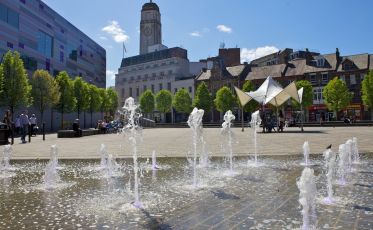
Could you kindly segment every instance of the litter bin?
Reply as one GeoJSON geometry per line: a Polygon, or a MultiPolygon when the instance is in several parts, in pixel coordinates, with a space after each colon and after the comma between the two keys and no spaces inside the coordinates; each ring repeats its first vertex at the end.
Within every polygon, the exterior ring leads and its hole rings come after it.
{"type": "Polygon", "coordinates": [[[0,145],[4,145],[8,144],[8,125],[4,123],[0,122],[0,145]]]}

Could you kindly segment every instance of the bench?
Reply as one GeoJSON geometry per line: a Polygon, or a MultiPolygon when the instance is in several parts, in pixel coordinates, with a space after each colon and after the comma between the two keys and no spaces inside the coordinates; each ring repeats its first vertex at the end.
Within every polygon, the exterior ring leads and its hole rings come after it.
{"type": "MultiPolygon", "coordinates": [[[[79,137],[74,130],[59,130],[57,133],[57,137],[60,138],[72,138],[79,137]]],[[[99,130],[97,129],[84,129],[86,130],[82,130],[82,136],[88,136],[100,134],[99,130]]]]}

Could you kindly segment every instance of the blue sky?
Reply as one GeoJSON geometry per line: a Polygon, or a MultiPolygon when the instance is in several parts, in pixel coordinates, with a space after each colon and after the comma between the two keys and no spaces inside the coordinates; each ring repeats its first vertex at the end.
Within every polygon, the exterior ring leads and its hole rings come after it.
{"type": "MultiPolygon", "coordinates": [[[[186,1],[178,0],[153,0],[159,5],[162,16],[163,43],[169,47],[180,46],[188,50],[189,60],[194,61],[216,55],[221,42],[225,42],[225,47],[241,47],[241,60],[247,61],[274,51],[285,48],[303,49],[308,48],[313,51],[324,53],[333,53],[338,46],[342,55],[365,53],[373,53],[373,1],[367,0],[238,0],[190,0],[186,1]]],[[[122,43],[124,40],[127,51],[126,57],[139,54],[139,28],[141,7],[147,0],[42,0],[47,4],[106,49],[107,53],[107,86],[114,85],[114,75],[117,71],[122,57],[122,43]]]]}

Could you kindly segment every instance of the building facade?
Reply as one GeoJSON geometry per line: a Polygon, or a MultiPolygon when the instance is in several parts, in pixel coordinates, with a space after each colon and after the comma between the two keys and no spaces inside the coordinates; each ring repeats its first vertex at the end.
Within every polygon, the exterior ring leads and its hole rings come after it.
{"type": "MultiPolygon", "coordinates": [[[[334,77],[338,77],[344,81],[349,89],[353,94],[353,98],[349,106],[348,106],[339,113],[339,117],[349,117],[355,120],[367,120],[371,119],[370,114],[367,107],[363,105],[361,97],[361,83],[368,71],[373,70],[373,55],[367,54],[361,54],[344,56],[340,55],[338,48],[335,53],[327,54],[320,54],[315,52],[311,52],[307,49],[304,51],[296,51],[290,52],[286,58],[289,61],[279,64],[273,64],[269,63],[265,65],[262,63],[257,65],[258,61],[254,60],[255,65],[253,65],[245,80],[251,80],[258,88],[267,76],[271,76],[281,84],[285,86],[293,81],[300,80],[307,80],[313,85],[313,104],[307,108],[306,119],[310,122],[331,121],[336,119],[335,115],[333,111],[329,111],[324,101],[322,93],[323,89],[334,77]]],[[[290,120],[292,115],[292,109],[290,105],[285,106],[286,116],[290,120]]]]}
{"type": "Polygon", "coordinates": [[[121,65],[116,76],[115,83],[115,87],[120,99],[119,102],[122,106],[126,98],[131,97],[138,101],[141,94],[145,91],[149,89],[155,94],[164,88],[172,93],[176,93],[178,89],[183,88],[187,89],[191,97],[194,97],[194,77],[206,66],[206,62],[190,62],[187,54],[187,50],[179,47],[168,48],[161,43],[161,16],[159,8],[157,4],[152,1],[144,4],[141,11],[140,34],[140,55],[129,57],[122,59],[121,65]]]}
{"type": "Polygon", "coordinates": [[[56,75],[61,71],[67,71],[71,77],[80,76],[86,81],[99,87],[106,88],[106,51],[99,45],[56,12],[40,0],[2,0],[0,3],[0,54],[1,58],[8,50],[18,51],[21,55],[26,69],[30,76],[36,69],[43,69],[49,71],[52,75],[56,75]]]}

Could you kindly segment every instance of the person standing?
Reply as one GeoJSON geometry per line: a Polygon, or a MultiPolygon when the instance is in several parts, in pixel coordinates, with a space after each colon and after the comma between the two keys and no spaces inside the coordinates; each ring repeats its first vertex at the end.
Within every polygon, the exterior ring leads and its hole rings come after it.
{"type": "Polygon", "coordinates": [[[35,115],[36,114],[32,114],[32,115],[29,119],[31,126],[31,134],[32,136],[36,136],[36,135],[37,119],[35,115]]]}
{"type": "Polygon", "coordinates": [[[21,130],[21,139],[22,143],[26,143],[26,136],[29,125],[30,125],[29,120],[26,109],[20,116],[21,130]]]}

